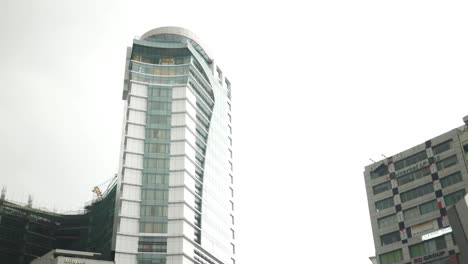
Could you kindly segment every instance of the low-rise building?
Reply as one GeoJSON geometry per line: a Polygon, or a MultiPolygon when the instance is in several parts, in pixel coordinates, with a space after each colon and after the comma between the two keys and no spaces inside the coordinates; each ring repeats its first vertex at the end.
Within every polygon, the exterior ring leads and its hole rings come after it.
{"type": "Polygon", "coordinates": [[[85,206],[85,210],[71,214],[61,214],[41,209],[35,208],[31,205],[24,205],[6,200],[4,193],[0,198],[0,264],[28,264],[33,260],[56,248],[80,251],[100,252],[99,259],[104,260],[113,260],[112,245],[113,223],[115,209],[116,183],[104,193],[102,198],[97,199],[85,206]]]}
{"type": "Polygon", "coordinates": [[[114,264],[114,261],[98,260],[101,255],[100,253],[89,252],[68,250],[56,249],[47,253],[47,254],[32,261],[31,264],[114,264]]]}

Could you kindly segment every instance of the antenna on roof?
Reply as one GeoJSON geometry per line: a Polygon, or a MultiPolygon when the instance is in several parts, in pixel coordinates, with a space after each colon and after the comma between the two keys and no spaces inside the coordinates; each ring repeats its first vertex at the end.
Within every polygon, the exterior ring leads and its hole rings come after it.
{"type": "Polygon", "coordinates": [[[6,194],[6,186],[3,186],[1,192],[0,200],[5,200],[6,194]]]}
{"type": "Polygon", "coordinates": [[[374,163],[376,162],[370,158],[368,159],[374,163]]]}
{"type": "Polygon", "coordinates": [[[387,158],[384,154],[380,154],[385,158],[387,158]]]}
{"type": "Polygon", "coordinates": [[[33,196],[30,194],[28,197],[28,202],[27,206],[28,208],[32,208],[33,200],[33,196]]]}

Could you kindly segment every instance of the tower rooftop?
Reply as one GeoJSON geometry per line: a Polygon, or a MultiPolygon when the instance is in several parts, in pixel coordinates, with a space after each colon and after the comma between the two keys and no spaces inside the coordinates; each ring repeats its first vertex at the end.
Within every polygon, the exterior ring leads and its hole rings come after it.
{"type": "Polygon", "coordinates": [[[201,46],[199,38],[195,34],[189,30],[181,27],[176,27],[168,26],[166,27],[161,27],[153,29],[143,34],[140,39],[142,40],[164,42],[174,43],[188,42],[195,48],[206,61],[210,64],[212,63],[211,57],[206,50],[201,46]]]}

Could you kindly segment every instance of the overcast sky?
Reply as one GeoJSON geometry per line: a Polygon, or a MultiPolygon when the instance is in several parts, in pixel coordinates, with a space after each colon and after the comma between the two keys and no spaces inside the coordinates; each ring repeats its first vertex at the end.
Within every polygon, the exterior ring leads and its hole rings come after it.
{"type": "Polygon", "coordinates": [[[126,47],[131,45],[133,38],[159,26],[182,26],[196,33],[232,83],[237,254],[239,263],[367,263],[374,250],[363,176],[364,167],[370,163],[369,158],[380,160],[382,154],[390,156],[461,125],[463,116],[468,115],[468,1],[338,1],[127,1],[44,1],[0,0],[0,112],[2,116],[0,134],[1,185],[8,186],[7,199],[26,202],[28,194],[34,195],[34,205],[59,210],[77,209],[92,198],[92,187],[110,179],[117,171],[123,113],[122,89],[126,47]]]}

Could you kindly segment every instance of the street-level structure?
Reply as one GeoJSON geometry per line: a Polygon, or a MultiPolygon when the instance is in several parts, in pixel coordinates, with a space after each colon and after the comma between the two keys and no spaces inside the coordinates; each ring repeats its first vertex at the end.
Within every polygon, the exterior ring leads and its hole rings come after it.
{"type": "Polygon", "coordinates": [[[468,185],[468,117],[464,117],[465,125],[438,136],[407,150],[367,166],[364,173],[367,194],[377,260],[379,264],[410,263],[452,264],[459,263],[458,258],[459,250],[454,241],[447,215],[447,209],[465,196],[468,185]]]}
{"type": "Polygon", "coordinates": [[[183,264],[187,263],[220,264],[235,263],[233,179],[231,105],[231,84],[223,72],[193,33],[183,28],[164,27],[150,30],[141,37],[133,40],[133,46],[128,48],[123,95],[126,105],[124,113],[123,132],[116,204],[115,233],[113,241],[116,264],[183,264]]]}
{"type": "Polygon", "coordinates": [[[114,264],[114,261],[102,260],[100,259],[101,255],[100,253],[89,252],[59,249],[54,249],[56,250],[52,250],[43,256],[35,259],[30,264],[114,264]]]}

